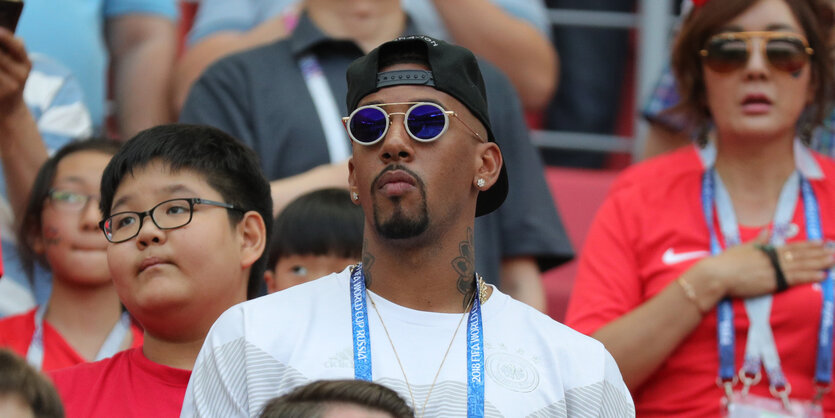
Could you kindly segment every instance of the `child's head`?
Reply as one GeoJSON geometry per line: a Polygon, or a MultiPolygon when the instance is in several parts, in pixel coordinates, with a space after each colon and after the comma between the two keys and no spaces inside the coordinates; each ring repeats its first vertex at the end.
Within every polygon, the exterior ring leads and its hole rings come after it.
{"type": "Polygon", "coordinates": [[[360,380],[319,380],[296,388],[289,393],[271,400],[266,404],[259,417],[264,418],[309,417],[325,418],[348,417],[401,418],[415,417],[413,412],[406,403],[395,391],[377,383],[360,380]]]}
{"type": "MultiPolygon", "coordinates": [[[[151,332],[157,326],[170,329],[174,315],[180,315],[181,321],[199,322],[196,338],[227,308],[256,294],[266,263],[265,249],[272,222],[272,203],[269,184],[262,174],[258,160],[253,151],[218,129],[202,126],[174,124],[155,127],[142,132],[126,143],[104,171],[101,188],[102,227],[111,242],[107,250],[111,273],[121,300],[130,312],[151,332]]],[[[170,330],[180,335],[183,329],[170,330]]]]}
{"type": "Polygon", "coordinates": [[[25,360],[7,349],[0,349],[0,417],[20,417],[57,418],[64,417],[64,410],[57,392],[49,380],[27,364],[25,360]]]}
{"type": "Polygon", "coordinates": [[[96,225],[101,217],[98,205],[101,175],[112,156],[118,151],[120,143],[103,139],[92,139],[70,143],[57,151],[40,169],[31,190],[26,210],[21,221],[19,235],[19,248],[23,265],[26,272],[31,278],[35,261],[52,270],[55,280],[68,280],[80,285],[110,285],[110,277],[106,261],[106,241],[96,225]]]}
{"type": "Polygon", "coordinates": [[[268,266],[273,270],[265,272],[268,292],[272,293],[331,273],[340,271],[350,264],[355,263],[361,258],[364,216],[361,208],[351,203],[348,191],[343,189],[321,189],[303,195],[294,200],[276,217],[270,246],[268,266]]]}

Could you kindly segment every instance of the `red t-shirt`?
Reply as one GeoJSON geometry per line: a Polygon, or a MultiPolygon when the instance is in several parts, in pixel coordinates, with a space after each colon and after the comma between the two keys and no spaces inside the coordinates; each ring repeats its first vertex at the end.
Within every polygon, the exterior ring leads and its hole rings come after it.
{"type": "MultiPolygon", "coordinates": [[[[21,356],[26,357],[35,329],[35,309],[25,313],[5,318],[0,321],[0,347],[8,348],[21,356]]],[[[87,362],[61,335],[61,334],[45,320],[43,326],[44,354],[42,370],[47,371],[64,368],[87,362]]],[[[132,335],[131,347],[141,346],[143,341],[143,331],[133,323],[130,331],[132,335]]]]}
{"type": "Polygon", "coordinates": [[[151,417],[156,418],[179,417],[191,371],[173,368],[153,362],[145,357],[140,347],[123,351],[108,359],[96,362],[83,364],[70,368],[51,372],[50,375],[63,401],[67,418],[110,417],[151,417]]]}
{"type": "MultiPolygon", "coordinates": [[[[704,168],[694,147],[690,147],[629,168],[615,183],[590,228],[580,259],[577,276],[565,323],[585,334],[592,334],[604,325],[629,312],[657,294],[700,259],[708,255],[710,248],[708,231],[701,204],[701,181],[704,168]]],[[[715,309],[704,316],[701,323],[633,394],[639,417],[684,416],[701,417],[719,415],[723,393],[715,383],[718,375],[717,318],[715,309]]],[[[813,381],[822,298],[820,285],[811,284],[792,287],[774,296],[770,320],[785,375],[792,387],[792,398],[811,400],[814,393],[813,381]]],[[[835,240],[835,161],[815,155],[826,179],[809,180],[819,201],[824,238],[835,240]]],[[[749,323],[742,301],[737,299],[733,303],[736,337],[736,368],[742,365],[749,323]]],[[[798,234],[787,241],[805,240],[806,235],[803,201],[799,198],[792,222],[798,226],[798,234]]],[[[835,415],[835,394],[826,394],[823,404],[827,416],[835,415]]],[[[770,397],[765,375],[762,382],[750,390],[757,395],[770,397]]],[[[740,228],[742,241],[749,241],[758,235],[759,228],[740,228]]]]}

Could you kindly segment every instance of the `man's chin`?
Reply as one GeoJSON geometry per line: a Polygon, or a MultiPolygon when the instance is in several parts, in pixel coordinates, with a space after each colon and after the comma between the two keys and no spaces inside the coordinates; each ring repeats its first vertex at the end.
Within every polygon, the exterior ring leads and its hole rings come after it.
{"type": "Polygon", "coordinates": [[[409,219],[401,217],[397,217],[381,222],[375,218],[375,227],[378,233],[384,238],[396,240],[414,238],[420,236],[425,232],[428,226],[428,220],[424,217],[417,219],[409,219]]]}

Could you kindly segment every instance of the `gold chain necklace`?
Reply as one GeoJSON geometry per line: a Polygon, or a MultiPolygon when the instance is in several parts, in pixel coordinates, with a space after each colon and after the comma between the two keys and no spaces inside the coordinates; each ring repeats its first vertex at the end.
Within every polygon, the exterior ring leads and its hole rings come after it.
{"type": "MultiPolygon", "coordinates": [[[[476,296],[475,291],[473,297],[468,304],[455,330],[431,384],[426,398],[421,409],[423,410],[418,416],[422,418],[425,414],[429,399],[452,345],[464,319],[469,311],[476,296]]],[[[368,297],[380,321],[397,361],[407,387],[412,403],[413,407],[417,407],[413,392],[405,371],[396,349],[385,324],[373,299],[370,292],[367,291],[368,297]]],[[[483,278],[479,277],[478,284],[480,301],[483,301],[486,294],[483,278]]],[[[414,412],[417,414],[417,410],[414,412]]]]}

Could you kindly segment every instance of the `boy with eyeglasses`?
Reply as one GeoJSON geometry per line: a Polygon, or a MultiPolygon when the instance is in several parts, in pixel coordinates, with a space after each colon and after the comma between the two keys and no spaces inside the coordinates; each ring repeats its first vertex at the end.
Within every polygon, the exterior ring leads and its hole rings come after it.
{"type": "Polygon", "coordinates": [[[178,415],[196,356],[211,325],[225,309],[256,295],[266,264],[265,248],[272,221],[272,206],[269,187],[260,170],[254,153],[230,136],[214,128],[188,125],[165,125],[143,131],[126,144],[105,169],[101,189],[101,210],[104,218],[99,224],[108,242],[107,259],[120,300],[146,331],[143,347],[126,351],[106,360],[59,371],[51,375],[65,404],[68,416],[126,416],[160,417],[178,415]]]}

